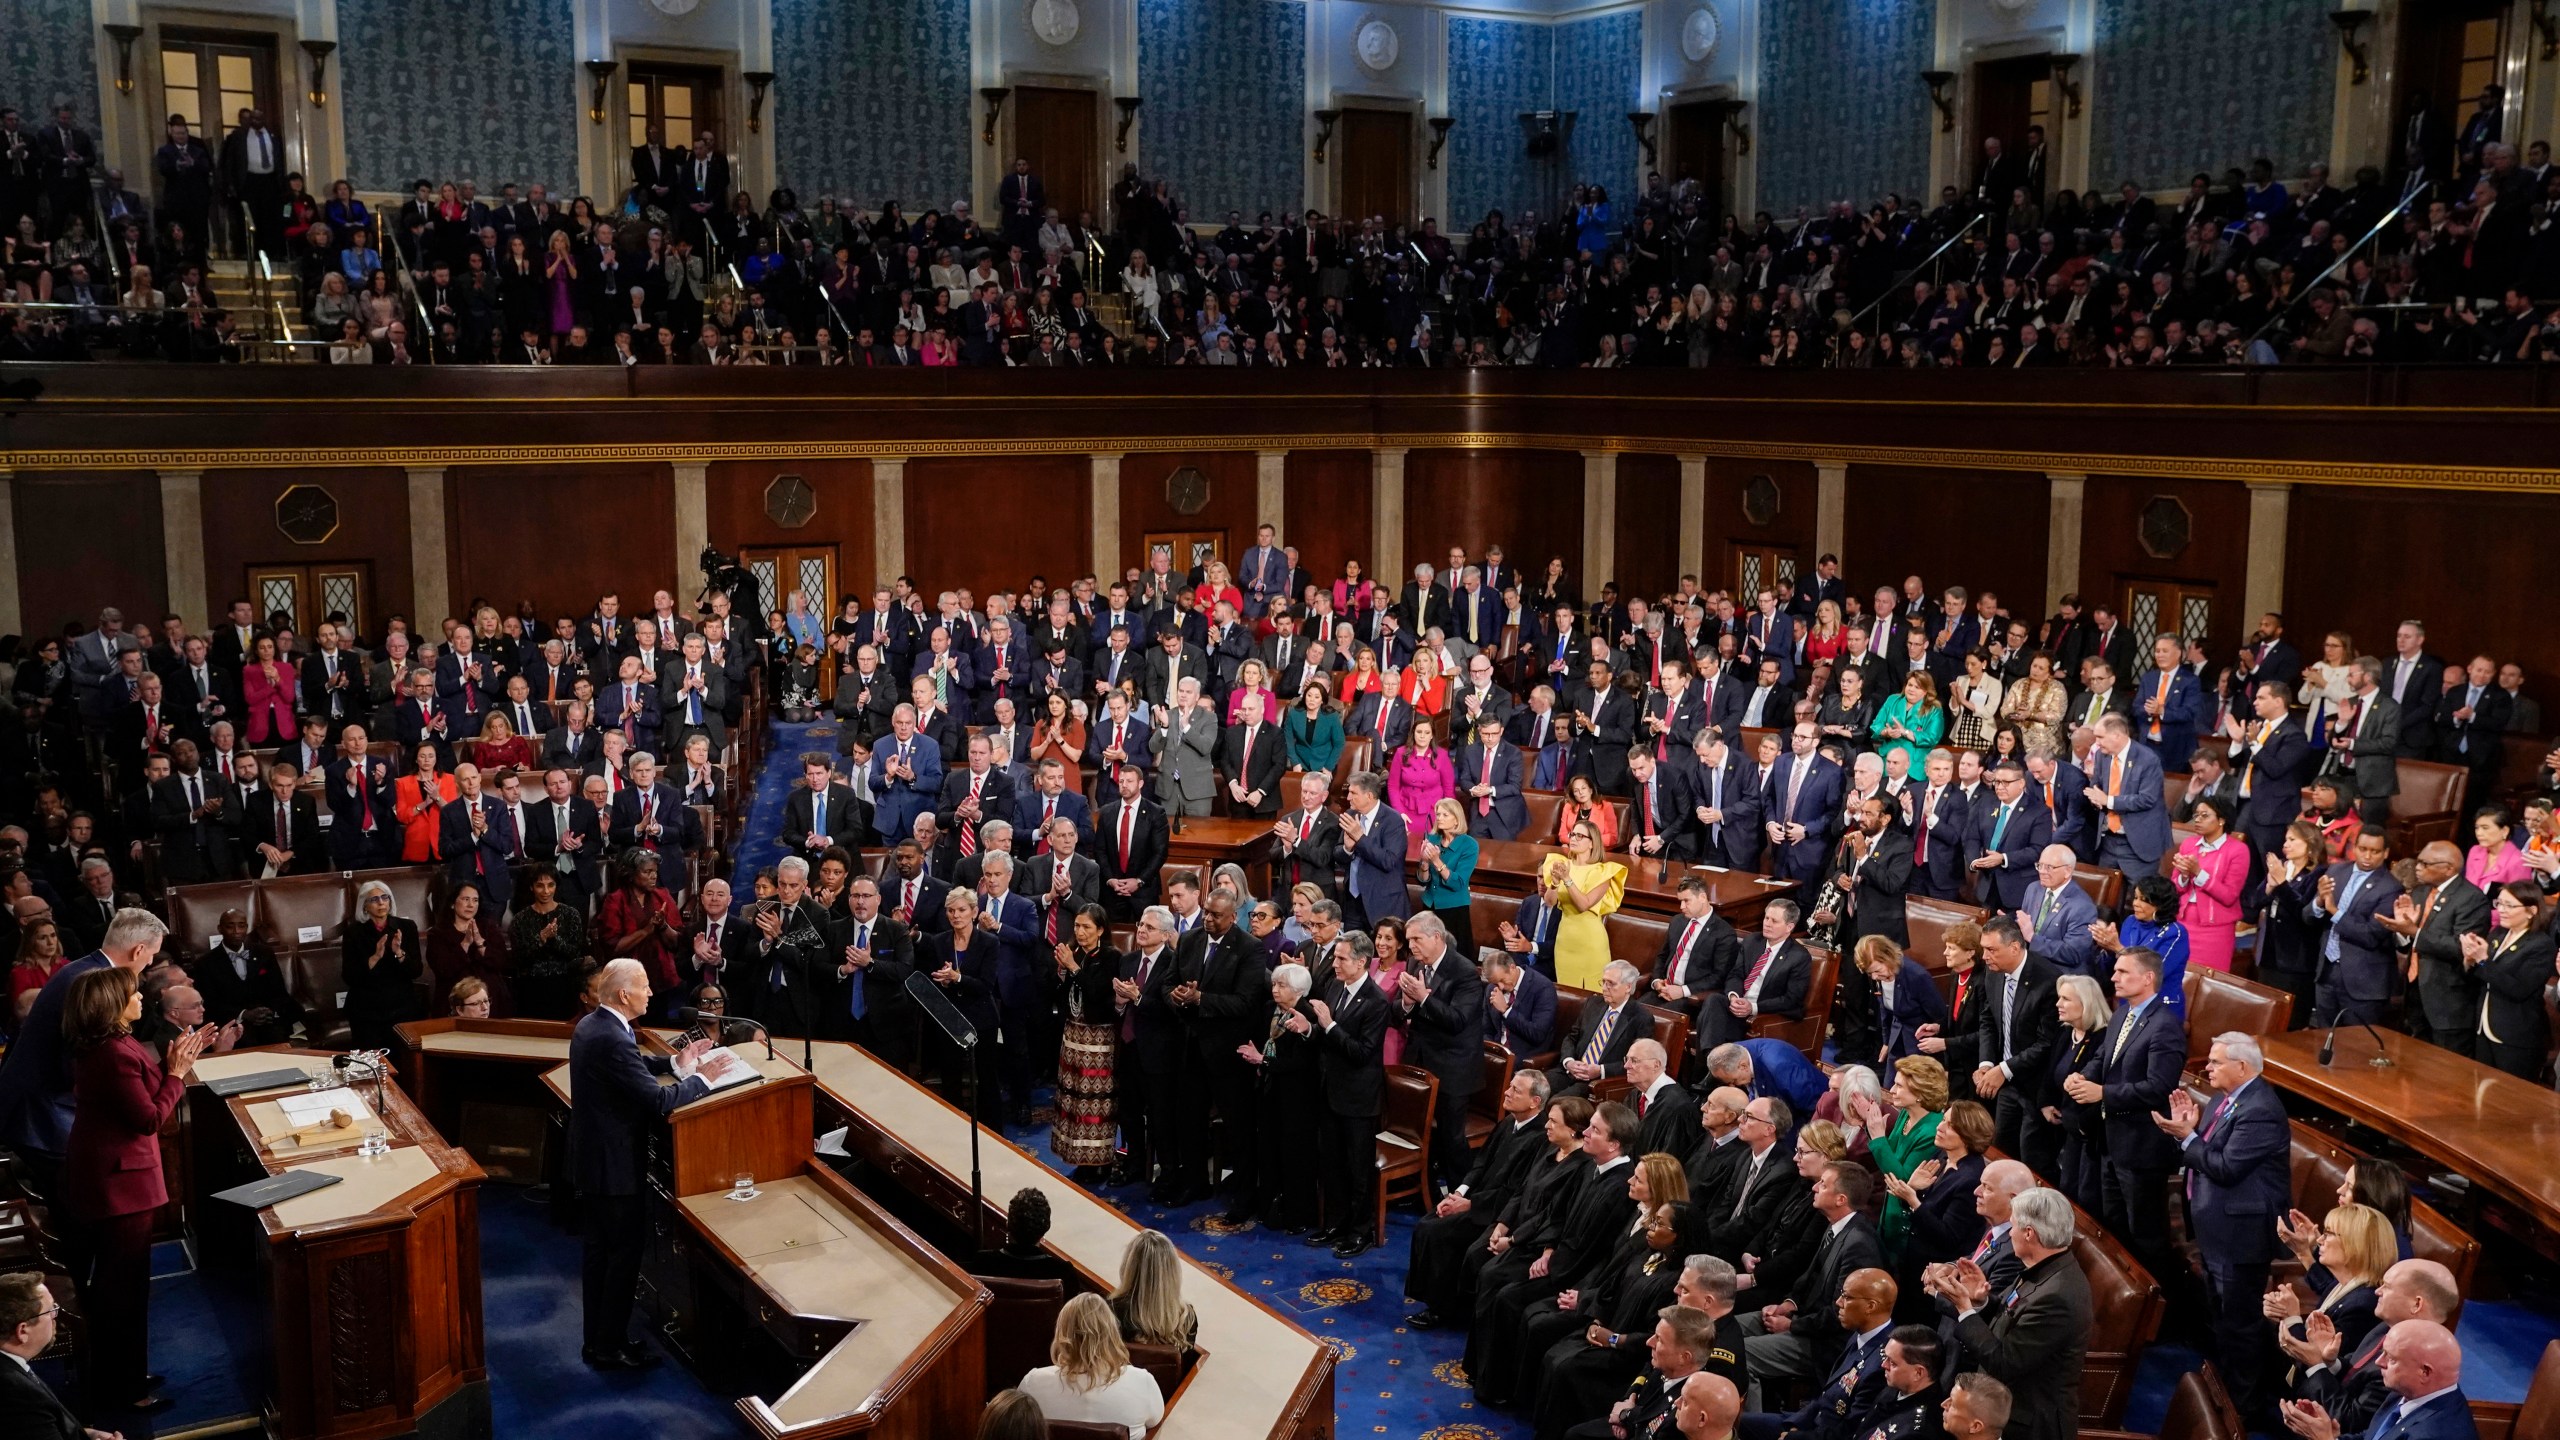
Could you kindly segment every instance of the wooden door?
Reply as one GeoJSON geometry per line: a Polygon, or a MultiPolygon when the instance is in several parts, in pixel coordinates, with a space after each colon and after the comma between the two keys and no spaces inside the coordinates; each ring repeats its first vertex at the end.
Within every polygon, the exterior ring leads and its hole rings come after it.
{"type": "Polygon", "coordinates": [[[1723,104],[1711,101],[1696,101],[1672,106],[1668,114],[1669,174],[1676,180],[1695,180],[1701,197],[1700,212],[1712,229],[1726,212],[1723,185],[1723,104]]]}
{"type": "Polygon", "coordinates": [[[2188,640],[2204,640],[2210,648],[2214,640],[2215,590],[2211,583],[2127,579],[2122,582],[2123,604],[2121,616],[2135,638],[2135,653],[2147,667],[2151,643],[2160,633],[2173,632],[2188,640]]]}
{"type": "Polygon", "coordinates": [[[718,68],[634,61],[627,70],[628,146],[635,149],[648,143],[648,131],[654,126],[666,144],[685,152],[703,132],[711,132],[715,153],[727,150],[727,135],[723,123],[724,78],[718,68]]]}
{"type": "MultiPolygon", "coordinates": [[[[1032,175],[1040,181],[1046,204],[1070,219],[1085,208],[1100,213],[1097,180],[1099,164],[1098,97],[1092,90],[1022,85],[1015,90],[1014,132],[1016,153],[1030,162],[1032,175]]],[[[1012,173],[1009,160],[1003,173],[1012,173]]],[[[1025,257],[1036,264],[1040,256],[1025,257]]]]}
{"type": "Polygon", "coordinates": [[[1391,224],[1409,222],[1414,207],[1413,118],[1404,111],[1354,108],[1344,111],[1333,152],[1340,167],[1340,214],[1353,220],[1379,216],[1391,224]]]}
{"type": "MultiPolygon", "coordinates": [[[[830,628],[842,605],[835,544],[764,549],[745,548],[740,551],[741,564],[753,576],[768,610],[788,612],[788,597],[795,589],[803,595],[806,609],[818,619],[822,634],[830,628]]],[[[834,666],[822,663],[819,668],[822,695],[832,700],[834,666]]]]}
{"type": "Polygon", "coordinates": [[[262,625],[272,616],[283,615],[299,638],[308,641],[321,621],[330,619],[351,626],[358,635],[370,634],[370,567],[359,560],[301,564],[269,564],[248,566],[246,592],[262,625]]]}
{"type": "MultiPolygon", "coordinates": [[[[1980,161],[1984,138],[1998,137],[2007,156],[2024,157],[2029,126],[2044,126],[2050,135],[2049,109],[2052,90],[2052,61],[2048,54],[1981,62],[1974,67],[1970,111],[1973,124],[1964,172],[1969,178],[1980,161]]],[[[1998,197],[2001,210],[2006,211],[2009,197],[1998,197]]]]}
{"type": "MultiPolygon", "coordinates": [[[[239,111],[252,108],[267,116],[267,128],[281,136],[284,129],[278,118],[274,40],[264,35],[165,28],[161,32],[160,69],[167,111],[186,120],[192,134],[218,155],[224,138],[236,127],[239,111]]],[[[24,116],[21,124],[35,130],[51,118],[49,112],[24,116]]]]}
{"type": "MultiPolygon", "coordinates": [[[[2409,107],[2421,92],[2429,96],[2441,122],[2444,152],[2431,158],[2438,174],[2451,173],[2455,166],[2454,142],[2465,122],[2476,111],[2478,98],[2487,85],[2503,83],[2506,16],[2510,7],[2502,0],[2438,0],[2438,4],[2402,6],[2399,19],[2400,97],[2394,115],[2405,126],[2409,107]]],[[[2395,145],[2392,160],[2400,162],[2399,147],[2395,145]]]]}
{"type": "Polygon", "coordinates": [[[1794,547],[1734,545],[1732,545],[1735,608],[1746,612],[1753,608],[1757,591],[1765,586],[1776,591],[1783,603],[1792,595],[1799,563],[1794,547]]]}

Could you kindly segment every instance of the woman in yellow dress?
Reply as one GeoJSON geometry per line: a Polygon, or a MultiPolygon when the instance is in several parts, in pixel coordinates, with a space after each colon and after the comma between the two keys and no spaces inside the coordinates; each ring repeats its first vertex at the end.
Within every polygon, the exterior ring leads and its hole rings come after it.
{"type": "Polygon", "coordinates": [[[1574,827],[1563,853],[1550,855],[1541,863],[1540,878],[1547,904],[1560,915],[1555,944],[1557,984],[1596,993],[1602,972],[1612,957],[1604,918],[1619,909],[1624,899],[1627,868],[1607,859],[1593,826],[1586,822],[1574,827]]]}

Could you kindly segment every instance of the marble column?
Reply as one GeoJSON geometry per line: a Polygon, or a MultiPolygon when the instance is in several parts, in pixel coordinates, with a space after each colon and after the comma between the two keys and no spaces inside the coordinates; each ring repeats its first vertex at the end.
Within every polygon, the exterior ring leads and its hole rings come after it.
{"type": "Polygon", "coordinates": [[[1847,468],[1845,462],[1816,461],[1817,487],[1814,526],[1814,555],[1805,557],[1806,573],[1810,574],[1810,564],[1824,554],[1841,555],[1845,525],[1845,487],[1847,468]]]}
{"type": "Polygon", "coordinates": [[[439,636],[441,620],[449,615],[450,577],[445,495],[446,470],[442,467],[409,467],[406,472],[408,480],[408,507],[413,590],[411,618],[413,633],[439,636]]]}
{"type": "MultiPolygon", "coordinates": [[[[672,466],[674,507],[674,574],[679,589],[684,578],[694,574],[702,551],[709,543],[707,508],[707,465],[698,463],[677,463],[672,466]]],[[[812,603],[823,611],[823,597],[812,597],[812,603]]]]}
{"type": "MultiPolygon", "coordinates": [[[[167,603],[170,611],[183,617],[194,632],[209,629],[210,615],[204,559],[201,470],[162,470],[157,473],[160,485],[167,603]]],[[[128,627],[147,630],[157,625],[157,616],[127,616],[128,627]]]]}
{"type": "Polygon", "coordinates": [[[1257,456],[1257,523],[1274,526],[1276,545],[1287,545],[1286,514],[1286,469],[1287,451],[1258,451],[1257,456]]]}
{"type": "Polygon", "coordinates": [[[1372,554],[1366,573],[1377,583],[1393,587],[1400,584],[1405,565],[1405,448],[1373,450],[1372,521],[1372,554]]]}
{"type": "Polygon", "coordinates": [[[1679,528],[1679,568],[1682,573],[1700,576],[1703,584],[1705,572],[1706,481],[1706,457],[1697,455],[1679,456],[1680,471],[1679,528]]]}
{"type": "Polygon", "coordinates": [[[2284,481],[2249,481],[2250,498],[2247,560],[2242,617],[2244,625],[2253,626],[2258,615],[2283,611],[2291,483],[2284,481]]]}
{"type": "Polygon", "coordinates": [[[872,462],[874,521],[873,588],[890,587],[906,569],[906,512],[904,482],[905,457],[875,457],[872,462]]]}
{"type": "Polygon", "coordinates": [[[14,517],[14,492],[13,471],[0,465],[0,633],[23,633],[14,517]]]}
{"type": "Polygon", "coordinates": [[[1618,491],[1616,454],[1585,451],[1583,457],[1584,518],[1581,569],[1586,588],[1596,597],[1599,586],[1613,576],[1618,491]]]}
{"type": "Polygon", "coordinates": [[[2079,474],[2049,473],[2048,556],[2043,614],[2057,614],[2062,596],[2075,592],[2080,586],[2086,477],[2079,474]]]}
{"type": "Polygon", "coordinates": [[[1095,453],[1089,456],[1090,474],[1090,567],[1097,577],[1116,576],[1121,570],[1121,475],[1123,455],[1095,453]]]}

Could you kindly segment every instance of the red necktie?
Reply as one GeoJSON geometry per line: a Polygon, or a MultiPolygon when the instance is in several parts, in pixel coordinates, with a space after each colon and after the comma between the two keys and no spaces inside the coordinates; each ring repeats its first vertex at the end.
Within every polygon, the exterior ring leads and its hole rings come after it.
{"type": "Polygon", "coordinates": [[[1747,976],[1743,991],[1747,996],[1759,984],[1773,961],[1776,950],[1775,945],[1764,949],[1763,955],[1757,960],[1747,976]]]}
{"type": "Polygon", "coordinates": [[[1131,851],[1135,817],[1137,813],[1137,802],[1128,802],[1123,805],[1123,815],[1119,831],[1119,868],[1125,878],[1131,862],[1131,851]]]}
{"type": "MultiPolygon", "coordinates": [[[[1492,746],[1486,746],[1484,754],[1484,762],[1481,783],[1490,788],[1496,753],[1492,746]]],[[[1492,813],[1493,803],[1491,796],[1487,795],[1478,799],[1478,814],[1488,816],[1492,813]]]]}
{"type": "Polygon", "coordinates": [[[1048,853],[1050,846],[1048,838],[1049,828],[1055,817],[1056,809],[1056,797],[1046,797],[1044,801],[1043,814],[1040,837],[1035,847],[1035,855],[1048,853]]]}

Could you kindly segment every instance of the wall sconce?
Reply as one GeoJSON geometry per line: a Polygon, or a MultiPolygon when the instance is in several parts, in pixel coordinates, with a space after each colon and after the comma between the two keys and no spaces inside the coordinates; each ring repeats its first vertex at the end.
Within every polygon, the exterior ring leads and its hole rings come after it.
{"type": "Polygon", "coordinates": [[[2329,16],[2339,32],[2342,49],[2353,63],[2350,83],[2357,86],[2366,83],[2370,76],[2370,46],[2358,43],[2356,36],[2361,28],[2374,18],[2372,12],[2361,10],[2338,10],[2329,16]]]}
{"type": "Polygon", "coordinates": [[[608,83],[618,69],[618,61],[606,59],[591,59],[583,64],[591,80],[590,120],[592,124],[601,125],[605,121],[608,83]]]}
{"type": "Polygon", "coordinates": [[[336,47],[335,41],[306,39],[299,42],[301,48],[310,58],[311,70],[308,100],[315,107],[325,107],[327,100],[325,81],[326,62],[336,47]]]}
{"type": "Polygon", "coordinates": [[[1941,70],[1928,70],[1920,73],[1919,77],[1929,89],[1931,102],[1941,115],[1941,133],[1952,132],[1956,125],[1956,111],[1954,102],[1947,92],[1957,78],[1954,72],[1941,70]]]}
{"type": "Polygon", "coordinates": [[[2083,87],[2069,78],[2082,56],[2070,53],[2059,53],[2050,57],[2055,86],[2067,100],[2066,118],[2078,119],[2083,109],[2083,87]]]}
{"type": "Polygon", "coordinates": [[[1658,146],[1654,135],[1655,115],[1644,111],[1629,111],[1626,118],[1644,152],[1647,166],[1651,168],[1658,164],[1658,146]]]}
{"type": "Polygon", "coordinates": [[[143,33],[143,27],[131,24],[108,23],[102,26],[116,42],[118,54],[118,72],[115,84],[119,93],[130,94],[134,88],[132,72],[132,52],[134,43],[143,33]]]}
{"type": "Polygon", "coordinates": [[[1128,136],[1136,115],[1143,102],[1140,96],[1115,96],[1113,102],[1119,112],[1119,119],[1115,136],[1115,151],[1124,154],[1128,147],[1128,136]]]}
{"type": "Polygon", "coordinates": [[[996,143],[996,126],[1006,99],[1010,93],[1009,87],[981,87],[978,93],[987,106],[982,134],[982,143],[991,147],[996,143]]]}
{"type": "Polygon", "coordinates": [[[2542,41],[2541,58],[2547,62],[2560,57],[2560,21],[2549,12],[2549,0],[2532,0],[2530,17],[2542,41]]]}
{"type": "Polygon", "coordinates": [[[750,133],[759,133],[761,113],[768,88],[775,78],[775,71],[747,71],[740,74],[751,90],[749,121],[750,133]]]}
{"type": "Polygon", "coordinates": [[[1436,170],[1438,159],[1448,140],[1449,134],[1456,122],[1454,117],[1430,117],[1427,122],[1434,133],[1427,154],[1427,169],[1436,170]]]}
{"type": "Polygon", "coordinates": [[[1317,164],[1324,163],[1326,148],[1343,113],[1338,109],[1325,109],[1312,112],[1320,127],[1314,145],[1314,158],[1317,164]]]}

